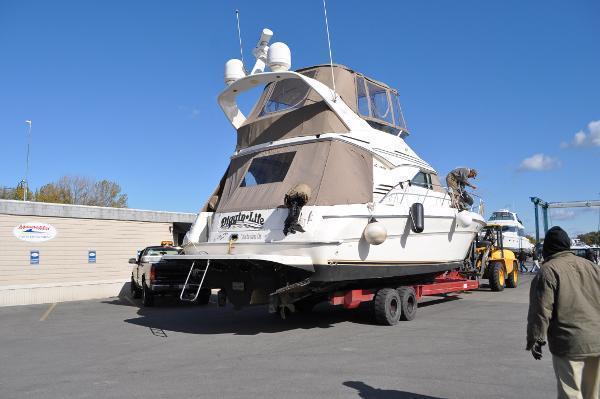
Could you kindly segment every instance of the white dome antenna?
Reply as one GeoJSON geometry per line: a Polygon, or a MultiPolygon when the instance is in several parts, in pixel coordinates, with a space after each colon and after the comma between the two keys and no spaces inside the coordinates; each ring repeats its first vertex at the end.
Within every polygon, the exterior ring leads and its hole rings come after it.
{"type": "Polygon", "coordinates": [[[231,59],[226,62],[225,66],[224,75],[224,80],[227,85],[230,85],[237,80],[246,76],[246,74],[244,70],[244,66],[242,61],[238,59],[231,59]]]}
{"type": "Polygon", "coordinates": [[[288,46],[284,43],[280,42],[276,42],[271,45],[268,50],[267,58],[267,62],[270,69],[274,72],[280,72],[289,70],[291,66],[291,52],[288,46]]]}

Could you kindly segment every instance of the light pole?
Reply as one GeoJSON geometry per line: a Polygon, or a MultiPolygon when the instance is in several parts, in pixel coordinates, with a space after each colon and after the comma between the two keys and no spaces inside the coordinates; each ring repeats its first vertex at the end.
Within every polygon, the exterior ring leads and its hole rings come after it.
{"type": "Polygon", "coordinates": [[[26,168],[24,182],[24,201],[27,201],[28,189],[29,188],[28,183],[29,158],[30,150],[31,131],[32,127],[32,122],[31,120],[27,120],[24,122],[28,125],[27,140],[27,147],[26,164],[26,168]]]}

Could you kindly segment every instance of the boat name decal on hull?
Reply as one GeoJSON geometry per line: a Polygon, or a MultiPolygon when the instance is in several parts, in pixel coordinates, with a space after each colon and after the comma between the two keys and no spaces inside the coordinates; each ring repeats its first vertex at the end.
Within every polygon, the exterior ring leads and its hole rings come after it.
{"type": "Polygon", "coordinates": [[[221,220],[220,224],[221,228],[262,228],[264,224],[264,219],[261,213],[255,213],[252,211],[250,212],[239,212],[238,214],[229,216],[224,216],[221,220]]]}

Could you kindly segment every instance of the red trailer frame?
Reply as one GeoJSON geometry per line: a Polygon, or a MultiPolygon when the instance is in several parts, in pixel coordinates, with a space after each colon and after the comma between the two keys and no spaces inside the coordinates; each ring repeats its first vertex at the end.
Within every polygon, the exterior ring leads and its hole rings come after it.
{"type": "MultiPolygon", "coordinates": [[[[457,271],[451,271],[436,277],[432,283],[413,285],[417,299],[418,300],[425,296],[430,296],[474,290],[479,288],[479,281],[466,278],[457,271]]],[[[354,290],[336,292],[331,295],[329,300],[331,305],[341,305],[347,309],[353,309],[358,307],[360,303],[372,301],[377,291],[374,289],[356,289],[354,290]]]]}

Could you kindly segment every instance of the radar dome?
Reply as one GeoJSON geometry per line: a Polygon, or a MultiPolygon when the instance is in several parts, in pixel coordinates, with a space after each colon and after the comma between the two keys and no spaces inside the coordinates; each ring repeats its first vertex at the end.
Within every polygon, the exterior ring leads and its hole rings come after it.
{"type": "Polygon", "coordinates": [[[276,42],[271,45],[268,50],[267,57],[267,62],[270,69],[274,72],[281,72],[289,70],[291,66],[291,52],[288,46],[284,43],[280,42],[276,42]]]}

